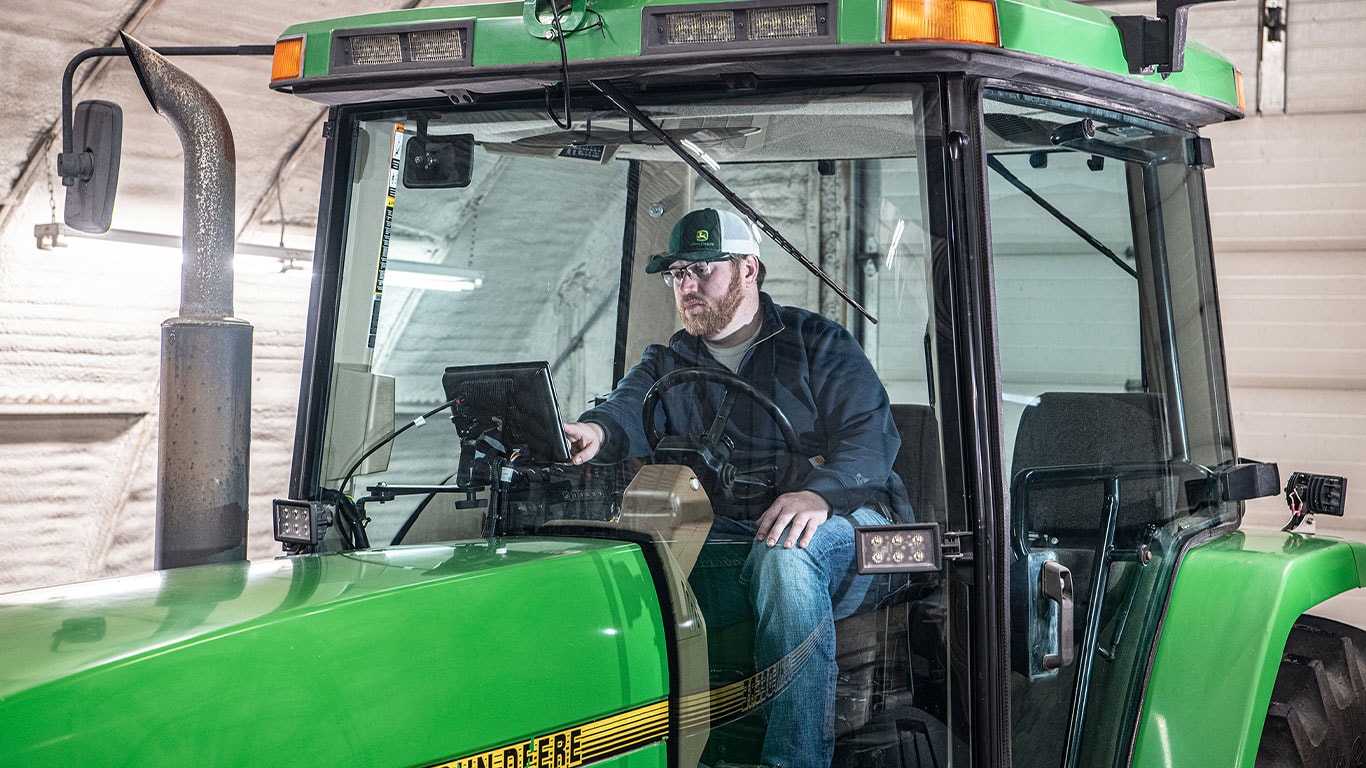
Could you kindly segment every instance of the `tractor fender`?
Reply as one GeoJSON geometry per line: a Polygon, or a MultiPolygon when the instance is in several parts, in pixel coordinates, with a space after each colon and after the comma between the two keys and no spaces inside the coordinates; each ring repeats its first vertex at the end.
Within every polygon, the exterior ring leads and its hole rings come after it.
{"type": "Polygon", "coordinates": [[[1230,768],[1253,765],[1284,648],[1293,624],[1305,611],[1345,591],[1366,586],[1366,544],[1309,534],[1238,530],[1188,550],[1179,567],[1156,648],[1133,751],[1133,766],[1222,766],[1230,768]]]}

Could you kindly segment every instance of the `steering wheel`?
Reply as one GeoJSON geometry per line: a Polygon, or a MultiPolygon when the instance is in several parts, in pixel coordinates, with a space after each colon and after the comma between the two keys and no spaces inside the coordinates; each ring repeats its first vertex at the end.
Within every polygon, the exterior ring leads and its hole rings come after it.
{"type": "Polygon", "coordinates": [[[798,474],[798,460],[789,461],[783,478],[776,482],[762,478],[763,471],[740,472],[730,461],[731,441],[723,433],[738,395],[745,394],[766,413],[779,429],[789,456],[801,456],[800,441],[788,418],[770,396],[756,388],[751,382],[725,369],[693,367],[678,369],[663,376],[648,390],[642,405],[642,424],[656,462],[671,458],[694,469],[714,500],[752,500],[768,491],[795,486],[798,474]],[[718,384],[724,388],[724,398],[708,430],[700,435],[678,436],[662,436],[654,426],[654,413],[664,392],[677,385],[693,381],[718,384]]]}

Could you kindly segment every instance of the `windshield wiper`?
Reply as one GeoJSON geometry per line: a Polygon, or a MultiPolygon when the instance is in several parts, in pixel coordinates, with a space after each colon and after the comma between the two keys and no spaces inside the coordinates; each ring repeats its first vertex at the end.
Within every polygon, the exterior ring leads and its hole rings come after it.
{"type": "Polygon", "coordinates": [[[826,273],[820,267],[805,256],[751,206],[707,168],[699,159],[631,102],[621,91],[607,81],[589,80],[590,84],[629,117],[643,126],[658,138],[705,180],[728,202],[756,225],[759,229],[858,312],[874,324],[878,322],[876,318],[856,301],[826,273]]]}
{"type": "Polygon", "coordinates": [[[988,166],[1070,230],[1080,237],[1093,248],[1108,258],[1131,277],[1137,279],[1138,275],[1136,269],[1130,266],[1111,249],[1070,218],[1015,175],[995,156],[989,156],[987,160],[988,166]]]}

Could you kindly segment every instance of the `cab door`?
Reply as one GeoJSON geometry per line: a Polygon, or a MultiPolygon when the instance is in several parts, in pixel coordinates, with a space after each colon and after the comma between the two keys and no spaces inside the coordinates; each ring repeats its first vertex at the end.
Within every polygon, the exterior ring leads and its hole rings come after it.
{"type": "Polygon", "coordinates": [[[1014,766],[1127,766],[1151,655],[1180,553],[1193,539],[1237,521],[1236,503],[1220,500],[1216,471],[1234,460],[1204,212],[1203,168],[1208,148],[1191,132],[1106,109],[1003,90],[988,90],[983,99],[983,136],[999,366],[997,399],[1003,441],[1001,456],[1008,497],[1011,752],[1014,766]]]}

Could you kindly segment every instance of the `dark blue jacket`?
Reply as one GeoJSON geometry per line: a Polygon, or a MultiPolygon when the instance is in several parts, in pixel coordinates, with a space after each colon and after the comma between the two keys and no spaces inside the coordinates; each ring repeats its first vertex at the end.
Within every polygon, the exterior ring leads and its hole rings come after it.
{"type": "MultiPolygon", "coordinates": [[[[789,419],[801,442],[801,456],[789,457],[777,425],[748,396],[739,395],[725,433],[736,446],[731,459],[740,469],[777,464],[777,477],[784,477],[788,461],[798,460],[797,486],[777,491],[811,490],[828,501],[833,514],[845,515],[861,507],[872,507],[893,521],[911,521],[910,504],[901,479],[890,471],[901,441],[890,414],[888,394],[862,349],[842,326],[812,311],[776,305],[766,293],[760,293],[762,322],[756,342],[743,358],[737,373],[770,396],[789,419]]],[[[606,463],[651,455],[642,424],[642,404],[649,388],[666,373],[685,367],[725,368],[709,354],[701,339],[679,330],[666,346],[650,345],[604,403],[584,413],[579,420],[602,425],[606,440],[593,462],[606,463]]],[[[721,400],[722,387],[708,383],[688,383],[667,389],[654,419],[659,434],[698,435],[707,430],[721,400]]],[[[715,511],[737,519],[756,519],[768,505],[767,501],[715,511]]]]}

